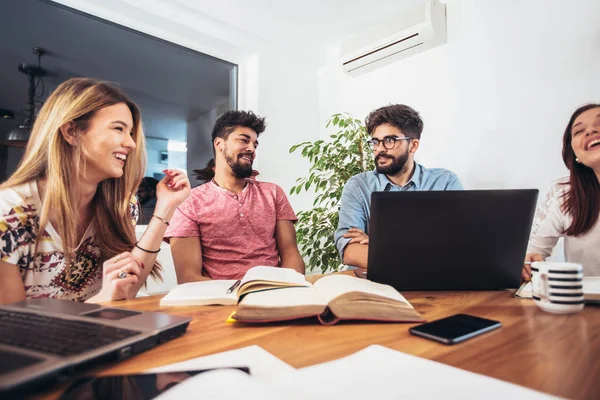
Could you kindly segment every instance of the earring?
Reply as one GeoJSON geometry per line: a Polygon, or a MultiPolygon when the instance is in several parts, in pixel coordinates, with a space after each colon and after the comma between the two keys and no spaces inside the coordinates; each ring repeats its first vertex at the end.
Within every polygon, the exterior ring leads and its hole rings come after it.
{"type": "Polygon", "coordinates": [[[574,160],[578,163],[580,163],[580,160],[577,158],[574,160]]]}

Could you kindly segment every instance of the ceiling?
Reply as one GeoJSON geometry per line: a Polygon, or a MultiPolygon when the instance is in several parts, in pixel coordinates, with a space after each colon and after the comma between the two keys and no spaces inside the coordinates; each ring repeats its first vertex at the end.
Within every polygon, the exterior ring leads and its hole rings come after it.
{"type": "MultiPolygon", "coordinates": [[[[419,4],[423,4],[426,0],[304,0],[300,1],[280,0],[168,0],[172,5],[180,7],[228,25],[247,36],[251,36],[258,40],[287,46],[291,44],[320,51],[329,46],[338,44],[340,40],[395,15],[401,15],[419,4]]],[[[129,3],[135,3],[135,0],[122,0],[129,3]]]]}
{"type": "MultiPolygon", "coordinates": [[[[42,60],[42,66],[52,74],[44,79],[47,94],[61,82],[74,76],[88,76],[118,83],[141,107],[147,135],[185,140],[185,122],[228,101],[233,65],[90,17],[41,0],[2,0],[2,11],[0,15],[0,98],[0,109],[9,109],[16,115],[25,107],[27,99],[27,77],[18,72],[17,65],[24,62],[36,64],[37,59],[32,50],[36,45],[54,52],[58,56],[45,56],[42,60]]],[[[18,116],[15,120],[0,120],[0,130],[6,130],[22,121],[18,116]]]]}

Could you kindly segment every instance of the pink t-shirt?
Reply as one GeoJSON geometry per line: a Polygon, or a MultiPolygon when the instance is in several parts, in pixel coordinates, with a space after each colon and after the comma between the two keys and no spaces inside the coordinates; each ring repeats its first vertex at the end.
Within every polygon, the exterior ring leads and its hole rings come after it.
{"type": "Polygon", "coordinates": [[[200,237],[202,249],[203,275],[216,279],[241,279],[247,270],[255,266],[279,266],[279,257],[275,237],[275,228],[277,220],[288,220],[296,222],[297,218],[283,190],[275,184],[247,179],[247,185],[241,193],[236,194],[220,187],[212,181],[193,189],[190,196],[177,208],[163,239],[168,242],[171,237],[200,237]]]}

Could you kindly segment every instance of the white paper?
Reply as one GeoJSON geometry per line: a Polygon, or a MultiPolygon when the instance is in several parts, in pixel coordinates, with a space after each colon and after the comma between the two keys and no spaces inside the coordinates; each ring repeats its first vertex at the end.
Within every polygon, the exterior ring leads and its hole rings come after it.
{"type": "Polygon", "coordinates": [[[217,370],[198,375],[183,382],[161,395],[159,399],[203,398],[220,399],[259,398],[264,400],[275,399],[361,399],[482,399],[557,399],[555,397],[520,386],[422,358],[410,355],[378,345],[372,345],[360,351],[340,359],[296,370],[259,347],[255,346],[200,358],[160,368],[152,371],[179,371],[183,369],[239,365],[242,361],[253,370],[252,377],[238,370],[217,370]],[[252,363],[258,359],[257,365],[252,363]]]}
{"type": "Polygon", "coordinates": [[[600,277],[584,277],[583,280],[583,288],[584,294],[591,294],[596,295],[600,294],[600,277]]]}
{"type": "Polygon", "coordinates": [[[197,375],[182,382],[155,398],[162,400],[196,399],[227,400],[258,399],[262,400],[301,399],[293,393],[293,387],[281,390],[273,388],[238,370],[216,370],[197,375]]]}
{"type": "Polygon", "coordinates": [[[185,371],[214,368],[239,367],[249,367],[252,377],[256,380],[262,382],[267,382],[277,375],[294,371],[294,368],[257,345],[251,346],[201,357],[153,369],[146,372],[170,372],[185,371]]]}
{"type": "Polygon", "coordinates": [[[410,355],[378,345],[371,345],[363,350],[341,359],[300,369],[273,379],[271,386],[280,390],[289,387],[295,387],[295,393],[306,398],[339,399],[499,399],[550,399],[555,397],[516,385],[415,356],[410,355]]]}

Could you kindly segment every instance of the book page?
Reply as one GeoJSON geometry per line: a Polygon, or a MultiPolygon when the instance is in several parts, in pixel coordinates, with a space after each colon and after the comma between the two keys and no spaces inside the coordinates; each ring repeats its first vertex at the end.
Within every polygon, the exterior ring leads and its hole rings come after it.
{"type": "Polygon", "coordinates": [[[349,356],[336,360],[303,368],[275,377],[271,383],[272,387],[281,390],[288,387],[295,387],[295,393],[305,398],[336,399],[474,399],[551,399],[555,397],[520,386],[437,362],[407,354],[378,345],[372,345],[349,356]]]}
{"type": "Polygon", "coordinates": [[[411,308],[410,304],[399,292],[389,285],[385,285],[354,277],[339,274],[327,276],[318,280],[314,285],[317,290],[323,297],[327,304],[340,295],[350,292],[359,292],[384,297],[404,303],[411,308]]]}
{"type": "Polygon", "coordinates": [[[227,295],[227,290],[237,281],[233,280],[207,280],[209,281],[192,282],[179,285],[174,288],[164,297],[160,301],[160,306],[175,306],[198,305],[223,304],[237,304],[237,295],[235,291],[227,295]]]}
{"type": "Polygon", "coordinates": [[[255,307],[276,308],[283,308],[301,306],[326,306],[328,302],[324,299],[322,295],[312,287],[292,287],[251,293],[245,296],[239,305],[255,307]]]}
{"type": "Polygon", "coordinates": [[[256,266],[248,270],[241,281],[241,287],[246,283],[253,281],[265,281],[280,282],[306,286],[307,283],[304,275],[297,272],[297,271],[287,268],[274,267],[260,266],[256,266]]]}

